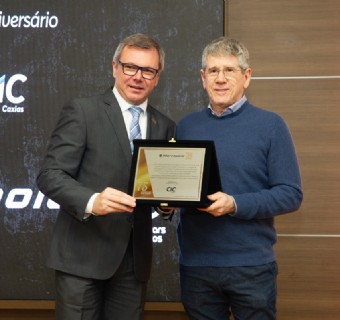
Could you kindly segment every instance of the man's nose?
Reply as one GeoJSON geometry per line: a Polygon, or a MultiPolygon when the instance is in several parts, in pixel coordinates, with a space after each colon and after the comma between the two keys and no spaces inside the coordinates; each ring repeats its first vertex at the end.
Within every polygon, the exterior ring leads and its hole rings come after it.
{"type": "Polygon", "coordinates": [[[224,70],[219,70],[218,75],[217,74],[216,80],[220,82],[221,80],[222,82],[226,81],[227,77],[225,75],[224,70]]]}
{"type": "Polygon", "coordinates": [[[134,78],[139,80],[143,78],[142,75],[142,71],[140,68],[133,77],[134,78]]]}

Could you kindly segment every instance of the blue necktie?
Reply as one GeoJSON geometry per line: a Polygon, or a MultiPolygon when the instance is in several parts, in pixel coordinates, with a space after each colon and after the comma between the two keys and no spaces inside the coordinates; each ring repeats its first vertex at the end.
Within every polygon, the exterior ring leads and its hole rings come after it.
{"type": "Polygon", "coordinates": [[[133,144],[133,140],[136,139],[140,139],[142,138],[139,123],[140,113],[144,111],[139,107],[137,107],[133,106],[128,109],[129,111],[132,115],[132,120],[130,126],[130,144],[131,152],[133,153],[134,146],[133,144]]]}

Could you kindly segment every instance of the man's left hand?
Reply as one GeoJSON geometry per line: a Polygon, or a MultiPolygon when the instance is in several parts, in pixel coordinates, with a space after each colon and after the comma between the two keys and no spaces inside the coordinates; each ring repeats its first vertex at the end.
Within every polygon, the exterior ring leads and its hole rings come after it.
{"type": "Polygon", "coordinates": [[[207,212],[208,213],[216,217],[221,216],[227,214],[231,214],[235,212],[235,205],[234,198],[231,196],[225,193],[221,192],[218,192],[207,196],[209,197],[208,198],[212,203],[212,204],[205,208],[199,208],[198,210],[207,212]]]}

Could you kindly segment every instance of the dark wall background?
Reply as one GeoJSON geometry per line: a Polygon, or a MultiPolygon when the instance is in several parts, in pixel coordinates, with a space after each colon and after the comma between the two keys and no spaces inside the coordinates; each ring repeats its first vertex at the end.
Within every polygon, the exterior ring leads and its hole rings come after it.
{"type": "MultiPolygon", "coordinates": [[[[158,40],[166,51],[166,66],[158,87],[149,100],[152,104],[175,120],[188,112],[206,107],[207,103],[205,94],[201,87],[199,73],[202,49],[210,40],[223,34],[223,0],[132,0],[126,1],[100,0],[66,1],[2,0],[0,6],[0,298],[5,300],[16,299],[53,299],[53,272],[43,265],[57,211],[56,205],[41,195],[35,185],[35,180],[50,134],[62,105],[70,98],[95,94],[103,91],[113,84],[111,62],[114,51],[120,40],[126,36],[137,32],[148,33],[158,40]],[[15,75],[24,75],[18,81],[15,75]],[[18,102],[12,98],[21,97],[18,102]]],[[[178,252],[175,232],[177,221],[165,222],[155,215],[153,232],[154,250],[153,272],[148,291],[148,301],[179,301],[177,258],[178,252]]]]}

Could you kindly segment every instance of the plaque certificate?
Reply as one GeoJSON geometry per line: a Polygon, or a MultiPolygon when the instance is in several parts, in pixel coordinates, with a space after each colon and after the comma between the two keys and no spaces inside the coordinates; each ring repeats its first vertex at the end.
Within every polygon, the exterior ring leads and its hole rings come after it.
{"type": "Polygon", "coordinates": [[[220,185],[214,145],[212,141],[183,141],[143,140],[134,140],[134,152],[131,171],[129,190],[130,194],[137,199],[137,203],[158,206],[167,206],[171,207],[188,206],[188,205],[205,207],[208,203],[206,195],[221,190],[220,185]]]}

